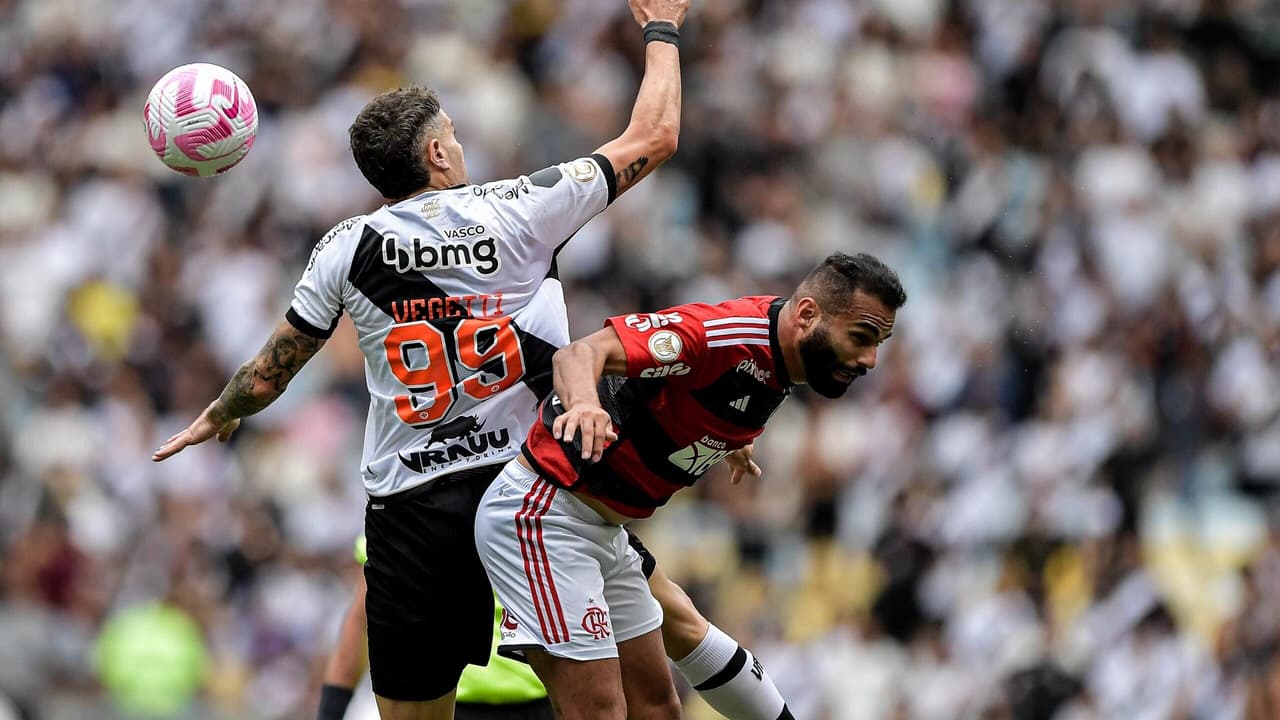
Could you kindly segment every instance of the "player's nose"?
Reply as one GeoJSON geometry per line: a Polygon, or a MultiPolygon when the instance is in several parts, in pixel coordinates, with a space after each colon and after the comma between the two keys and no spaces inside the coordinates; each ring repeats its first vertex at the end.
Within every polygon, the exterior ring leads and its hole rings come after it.
{"type": "Polygon", "coordinates": [[[862,350],[857,358],[859,365],[865,370],[873,369],[876,365],[878,356],[877,346],[872,346],[862,350]]]}

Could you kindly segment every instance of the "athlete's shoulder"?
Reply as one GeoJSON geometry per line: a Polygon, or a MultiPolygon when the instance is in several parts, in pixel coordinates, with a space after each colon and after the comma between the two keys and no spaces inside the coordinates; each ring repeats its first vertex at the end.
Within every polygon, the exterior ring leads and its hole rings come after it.
{"type": "Polygon", "coordinates": [[[307,272],[311,271],[322,257],[335,253],[340,253],[340,250],[330,249],[344,246],[349,247],[351,239],[359,237],[368,216],[362,214],[345,219],[335,225],[318,240],[313,249],[305,270],[307,272]]]}
{"type": "Polygon", "coordinates": [[[498,207],[527,197],[533,193],[534,185],[530,177],[523,175],[515,178],[495,180],[482,184],[468,186],[469,198],[482,200],[498,207]]]}
{"type": "Polygon", "coordinates": [[[727,300],[715,306],[718,312],[722,313],[724,317],[741,317],[768,318],[772,304],[780,298],[778,296],[768,295],[760,295],[758,296],[748,296],[727,300]]]}
{"type": "Polygon", "coordinates": [[[608,160],[598,156],[589,156],[558,163],[518,177],[493,181],[479,185],[470,186],[472,195],[500,207],[513,204],[521,206],[520,200],[530,199],[536,204],[551,202],[570,205],[577,204],[579,193],[590,193],[592,189],[608,190],[608,201],[612,201],[614,194],[609,181],[613,178],[606,167],[608,160]]]}
{"type": "Polygon", "coordinates": [[[679,306],[672,310],[682,312],[684,317],[700,322],[703,327],[709,328],[737,324],[758,325],[765,328],[769,323],[770,305],[776,298],[768,296],[746,296],[713,304],[695,303],[679,306]]]}

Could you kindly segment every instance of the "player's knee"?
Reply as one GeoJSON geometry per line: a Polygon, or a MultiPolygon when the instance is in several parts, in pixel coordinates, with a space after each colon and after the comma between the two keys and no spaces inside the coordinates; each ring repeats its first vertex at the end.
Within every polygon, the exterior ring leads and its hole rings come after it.
{"type": "Polygon", "coordinates": [[[662,588],[655,595],[663,609],[663,624],[661,629],[665,648],[668,657],[677,660],[684,658],[695,650],[704,638],[709,627],[709,622],[700,614],[687,594],[675,583],[667,580],[662,588]]]}

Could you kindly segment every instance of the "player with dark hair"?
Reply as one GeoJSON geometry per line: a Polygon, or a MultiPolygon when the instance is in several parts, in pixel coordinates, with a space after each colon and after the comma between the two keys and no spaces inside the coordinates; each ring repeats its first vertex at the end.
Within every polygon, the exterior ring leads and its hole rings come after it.
{"type": "MultiPolygon", "coordinates": [[[[605,328],[558,351],[554,358],[554,394],[543,402],[519,458],[510,462],[486,492],[477,512],[476,541],[488,575],[510,619],[500,650],[525,656],[546,686],[558,716],[570,720],[679,717],[659,631],[663,614],[644,579],[641,555],[628,544],[624,523],[648,516],[726,456],[749,446],[796,383],[806,383],[816,392],[831,399],[845,394],[851,382],[875,366],[878,346],[891,335],[896,313],[907,298],[894,272],[872,256],[834,254],[806,276],[790,297],[750,296],[713,305],[688,304],[657,312],[608,318],[605,328]]],[[[711,665],[724,653],[707,652],[704,659],[711,665]]],[[[791,717],[784,707],[776,717],[791,717]]]]}
{"type": "Polygon", "coordinates": [[[349,130],[351,150],[361,173],[390,202],[372,213],[343,221],[317,242],[284,320],[256,356],[241,367],[221,394],[189,427],[171,437],[152,456],[157,462],[214,437],[225,442],[244,418],[269,406],[330,337],[342,312],[351,316],[365,360],[370,402],[361,470],[369,500],[365,516],[371,561],[365,566],[368,645],[371,678],[380,713],[387,720],[447,720],[453,716],[455,688],[465,665],[487,663],[492,639],[493,596],[473,542],[475,507],[490,482],[519,449],[541,399],[551,392],[551,355],[569,341],[567,315],[554,261],[559,248],[584,224],[676,152],[680,125],[679,31],[690,0],[629,0],[646,42],[645,70],[627,129],[592,154],[509,180],[471,185],[453,122],[433,92],[415,86],[378,95],[361,112],[349,130]]]}

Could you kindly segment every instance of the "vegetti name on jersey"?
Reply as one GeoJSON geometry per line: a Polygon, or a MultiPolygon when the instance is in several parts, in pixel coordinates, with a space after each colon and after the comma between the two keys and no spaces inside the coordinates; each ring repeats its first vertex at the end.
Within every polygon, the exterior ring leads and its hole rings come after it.
{"type": "Polygon", "coordinates": [[[555,253],[578,229],[612,202],[617,190],[610,161],[595,154],[511,180],[427,192],[338,224],[317,243],[285,317],[300,331],[323,339],[331,336],[343,309],[352,317],[364,356],[370,400],[362,458],[363,479],[370,496],[387,496],[464,467],[503,463],[513,457],[533,418],[537,401],[551,391],[551,354],[568,341],[567,312],[555,268],[555,253]]]}

